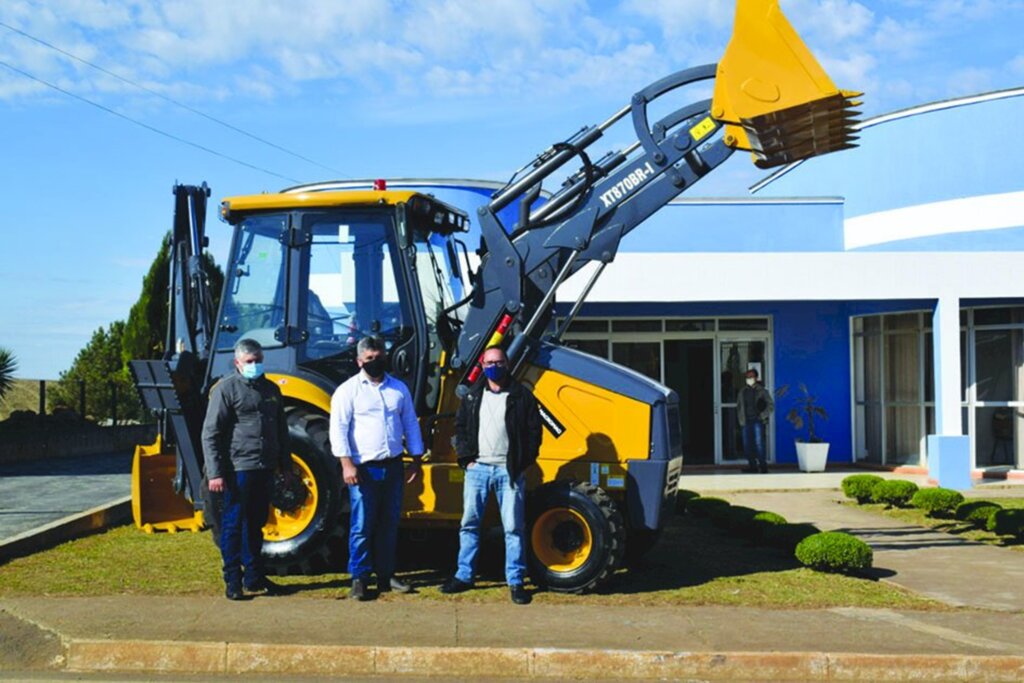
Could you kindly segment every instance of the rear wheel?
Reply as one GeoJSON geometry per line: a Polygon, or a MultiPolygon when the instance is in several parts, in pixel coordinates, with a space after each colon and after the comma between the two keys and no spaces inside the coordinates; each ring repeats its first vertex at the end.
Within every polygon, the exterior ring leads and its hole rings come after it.
{"type": "Polygon", "coordinates": [[[297,408],[288,413],[289,438],[293,473],[303,484],[305,495],[298,495],[293,508],[287,510],[272,506],[265,526],[263,552],[267,572],[275,574],[313,574],[339,570],[345,558],[347,525],[342,523],[343,491],[337,460],[331,454],[328,439],[328,420],[325,416],[297,408]]]}
{"type": "Polygon", "coordinates": [[[553,591],[578,593],[593,590],[609,579],[622,562],[625,546],[625,528],[622,517],[611,498],[598,486],[576,482],[555,482],[542,487],[532,494],[529,506],[529,556],[533,581],[553,591]]]}

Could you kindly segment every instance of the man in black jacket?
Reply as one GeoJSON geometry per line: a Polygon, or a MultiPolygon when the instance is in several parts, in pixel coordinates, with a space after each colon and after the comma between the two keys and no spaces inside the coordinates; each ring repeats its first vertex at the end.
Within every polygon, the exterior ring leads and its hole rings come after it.
{"type": "Polygon", "coordinates": [[[510,377],[507,357],[500,347],[485,350],[481,362],[486,379],[463,399],[457,414],[455,442],[459,465],[465,469],[464,510],[460,530],[460,546],[457,572],[441,588],[442,593],[458,593],[472,588],[482,518],[491,491],[496,495],[504,532],[506,552],[506,578],[514,604],[527,604],[530,599],[523,586],[525,575],[525,471],[536,462],[540,445],[542,425],[536,400],[528,389],[510,377]]]}
{"type": "Polygon", "coordinates": [[[267,520],[275,470],[289,473],[288,431],[281,394],[277,386],[263,375],[263,354],[261,346],[253,339],[242,339],[235,346],[234,363],[237,371],[221,379],[212,389],[202,432],[206,476],[211,493],[224,495],[219,544],[221,550],[227,599],[243,600],[243,588],[250,593],[277,593],[281,588],[266,579],[261,561],[262,529],[267,520]]]}

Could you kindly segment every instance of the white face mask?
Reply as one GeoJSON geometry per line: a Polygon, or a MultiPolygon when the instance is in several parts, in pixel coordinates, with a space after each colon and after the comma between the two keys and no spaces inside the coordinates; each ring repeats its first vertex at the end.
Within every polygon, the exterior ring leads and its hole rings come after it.
{"type": "Polygon", "coordinates": [[[746,384],[751,387],[755,385],[756,381],[755,378],[748,377],[747,379],[746,377],[746,384]]]}

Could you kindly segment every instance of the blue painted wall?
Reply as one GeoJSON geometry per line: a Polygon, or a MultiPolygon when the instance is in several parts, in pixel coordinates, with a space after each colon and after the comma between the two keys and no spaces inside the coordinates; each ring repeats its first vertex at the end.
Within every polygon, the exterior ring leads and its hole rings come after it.
{"type": "MultiPolygon", "coordinates": [[[[796,392],[798,383],[803,382],[829,414],[828,421],[815,426],[819,436],[830,442],[829,463],[851,462],[853,458],[851,411],[852,404],[851,355],[849,320],[850,316],[905,311],[930,310],[934,307],[934,300],[783,302],[732,302],[654,303],[650,302],[590,303],[584,305],[580,317],[772,316],[774,389],[789,384],[792,392],[796,392]]],[[[774,448],[776,463],[796,463],[795,439],[799,436],[785,417],[792,406],[788,397],[782,399],[776,407],[774,448]]],[[[560,312],[565,312],[569,306],[560,304],[560,312]]]]}

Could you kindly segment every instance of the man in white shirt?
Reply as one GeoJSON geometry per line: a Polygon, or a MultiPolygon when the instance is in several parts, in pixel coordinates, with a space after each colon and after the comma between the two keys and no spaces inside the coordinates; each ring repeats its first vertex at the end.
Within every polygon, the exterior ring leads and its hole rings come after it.
{"type": "Polygon", "coordinates": [[[369,599],[367,584],[370,573],[376,573],[378,592],[412,592],[411,587],[394,578],[398,526],[403,496],[403,483],[414,481],[419,474],[424,446],[412,396],[405,384],[386,373],[386,353],[382,340],[366,336],[357,344],[357,363],[362,370],[338,387],[331,400],[330,439],[333,454],[340,460],[343,480],[349,487],[351,510],[349,537],[349,571],[352,577],[351,597],[360,601],[369,599]],[[413,456],[413,463],[407,475],[402,464],[403,450],[413,456]]]}

